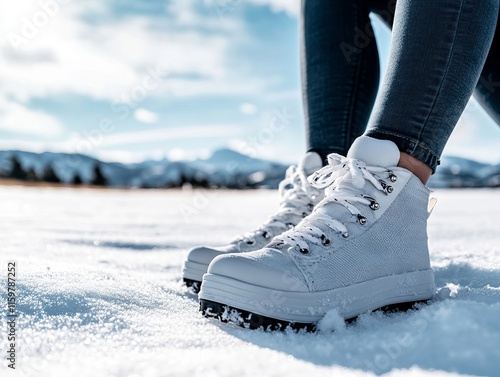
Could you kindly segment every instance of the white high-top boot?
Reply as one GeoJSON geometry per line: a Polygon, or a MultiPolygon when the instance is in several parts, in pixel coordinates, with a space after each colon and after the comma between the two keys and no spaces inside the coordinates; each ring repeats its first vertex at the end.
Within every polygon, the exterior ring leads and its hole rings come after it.
{"type": "Polygon", "coordinates": [[[294,228],[276,237],[263,249],[249,253],[224,255],[213,260],[204,279],[199,297],[203,314],[237,322],[252,328],[261,327],[282,328],[291,323],[295,325],[315,324],[330,310],[336,309],[346,320],[387,305],[419,301],[431,298],[435,291],[433,271],[430,267],[427,237],[427,227],[429,190],[408,170],[397,166],[401,154],[394,142],[362,136],[356,140],[346,158],[335,154],[328,156],[329,164],[315,173],[310,179],[315,188],[325,188],[325,198],[315,207],[314,211],[294,228]]]}

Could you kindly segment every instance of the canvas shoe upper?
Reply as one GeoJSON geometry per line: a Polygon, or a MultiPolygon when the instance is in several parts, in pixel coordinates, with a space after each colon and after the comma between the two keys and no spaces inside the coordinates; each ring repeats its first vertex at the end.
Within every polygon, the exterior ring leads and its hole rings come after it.
{"type": "Polygon", "coordinates": [[[255,315],[287,322],[315,323],[330,310],[335,309],[346,319],[386,305],[428,299],[434,294],[434,279],[430,265],[427,241],[427,209],[429,190],[408,170],[398,167],[399,151],[394,142],[364,137],[356,139],[346,158],[335,154],[328,156],[328,164],[310,177],[312,184],[319,189],[325,189],[325,198],[315,207],[314,211],[294,228],[278,236],[264,249],[244,254],[220,256],[215,258],[204,278],[200,298],[203,308],[206,303],[216,303],[248,312],[255,315]]]}
{"type": "Polygon", "coordinates": [[[248,252],[260,249],[266,245],[276,236],[290,229],[299,223],[303,218],[311,213],[315,205],[323,198],[322,191],[311,185],[307,177],[323,166],[320,156],[314,152],[308,152],[297,166],[290,166],[287,170],[285,179],[279,184],[279,193],[282,200],[278,211],[256,230],[237,237],[228,245],[220,247],[211,247],[201,246],[190,250],[184,263],[182,274],[184,280],[188,286],[192,286],[196,292],[210,263],[216,256],[223,254],[248,252]]]}

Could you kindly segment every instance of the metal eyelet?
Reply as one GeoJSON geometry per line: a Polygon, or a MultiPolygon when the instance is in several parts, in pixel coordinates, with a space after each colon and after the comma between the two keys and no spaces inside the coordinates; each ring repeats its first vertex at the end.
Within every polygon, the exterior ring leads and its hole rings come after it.
{"type": "Polygon", "coordinates": [[[349,233],[347,232],[343,232],[342,235],[343,238],[348,238],[349,237],[349,233]]]}
{"type": "Polygon", "coordinates": [[[300,253],[304,254],[308,254],[309,252],[309,250],[307,249],[301,248],[299,249],[300,253]]]}
{"type": "Polygon", "coordinates": [[[391,181],[392,182],[396,182],[397,180],[397,176],[392,172],[389,173],[389,178],[391,181]]]}
{"type": "Polygon", "coordinates": [[[290,223],[286,223],[286,225],[289,229],[293,229],[294,228],[294,224],[290,223]]]}
{"type": "Polygon", "coordinates": [[[389,185],[384,181],[383,180],[379,180],[379,182],[382,187],[386,193],[392,193],[393,191],[393,187],[389,185]]]}
{"type": "Polygon", "coordinates": [[[331,240],[326,237],[326,235],[322,234],[321,236],[322,244],[325,246],[329,246],[331,244],[331,240]]]}
{"type": "Polygon", "coordinates": [[[255,243],[255,241],[249,241],[251,240],[245,242],[249,245],[254,245],[255,243]]]}
{"type": "Polygon", "coordinates": [[[366,200],[370,201],[370,205],[369,205],[372,210],[376,210],[380,208],[379,202],[378,204],[375,198],[365,195],[363,195],[363,198],[368,199],[366,200]]]}
{"type": "Polygon", "coordinates": [[[367,221],[366,217],[362,216],[363,215],[358,214],[358,221],[361,225],[365,225],[367,222],[367,221]]]}
{"type": "Polygon", "coordinates": [[[271,237],[267,231],[264,231],[262,234],[263,238],[268,239],[272,238],[271,237]]]}

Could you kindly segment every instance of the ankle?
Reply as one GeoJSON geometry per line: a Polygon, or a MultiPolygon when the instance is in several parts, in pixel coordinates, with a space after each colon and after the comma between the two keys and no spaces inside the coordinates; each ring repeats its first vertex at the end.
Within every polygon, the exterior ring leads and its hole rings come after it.
{"type": "Polygon", "coordinates": [[[404,152],[400,152],[400,159],[398,165],[400,167],[402,167],[412,172],[415,176],[419,178],[424,185],[426,184],[430,177],[432,173],[432,169],[426,164],[412,156],[404,152]]]}

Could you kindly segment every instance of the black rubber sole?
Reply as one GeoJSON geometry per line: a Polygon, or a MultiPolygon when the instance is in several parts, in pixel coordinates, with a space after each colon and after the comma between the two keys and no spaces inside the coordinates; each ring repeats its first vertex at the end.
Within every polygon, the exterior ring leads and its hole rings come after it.
{"type": "MultiPolygon", "coordinates": [[[[217,319],[225,323],[231,322],[241,327],[254,330],[257,329],[262,329],[266,331],[283,331],[289,328],[297,331],[303,329],[309,332],[317,331],[316,324],[312,323],[308,323],[290,322],[276,319],[264,316],[215,302],[207,300],[200,299],[200,310],[205,317],[217,319]]],[[[386,313],[403,312],[413,309],[418,309],[415,305],[429,302],[427,300],[422,300],[385,306],[373,311],[381,310],[386,313]]],[[[356,321],[357,317],[345,320],[348,324],[356,321]]]]}
{"type": "Polygon", "coordinates": [[[198,294],[201,288],[201,286],[202,282],[184,278],[183,280],[186,286],[194,291],[194,293],[198,294]]]}
{"type": "Polygon", "coordinates": [[[284,330],[288,328],[295,330],[305,329],[307,331],[315,331],[315,325],[308,323],[288,322],[260,315],[215,302],[207,300],[200,299],[200,310],[205,317],[211,318],[215,318],[225,323],[233,323],[245,328],[252,329],[252,330],[261,328],[268,331],[284,330]]]}

